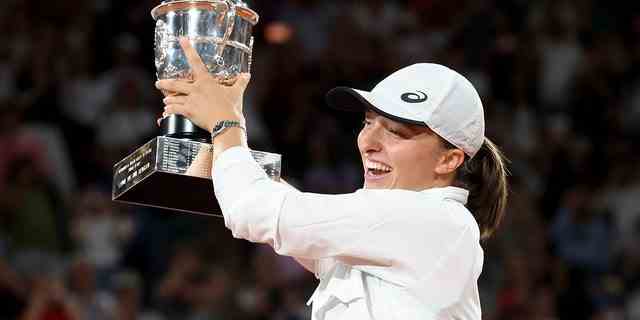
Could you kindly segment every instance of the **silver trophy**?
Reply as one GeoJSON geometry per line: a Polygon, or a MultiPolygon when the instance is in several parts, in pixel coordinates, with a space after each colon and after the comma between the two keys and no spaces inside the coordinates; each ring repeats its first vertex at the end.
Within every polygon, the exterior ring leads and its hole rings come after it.
{"type": "MultiPolygon", "coordinates": [[[[112,193],[113,200],[192,213],[211,215],[221,215],[220,209],[215,198],[211,179],[212,147],[209,133],[195,125],[182,115],[171,115],[161,120],[162,135],[151,140],[115,165],[112,193]]],[[[252,30],[259,18],[257,13],[247,7],[244,2],[231,0],[180,0],[176,1],[164,1],[150,12],[156,21],[155,38],[155,63],[158,79],[181,78],[191,78],[191,69],[178,39],[186,36],[197,51],[211,74],[223,83],[232,83],[238,74],[250,72],[253,46],[252,30]]],[[[279,180],[281,167],[281,155],[257,151],[252,151],[253,156],[271,178],[279,180]]]]}

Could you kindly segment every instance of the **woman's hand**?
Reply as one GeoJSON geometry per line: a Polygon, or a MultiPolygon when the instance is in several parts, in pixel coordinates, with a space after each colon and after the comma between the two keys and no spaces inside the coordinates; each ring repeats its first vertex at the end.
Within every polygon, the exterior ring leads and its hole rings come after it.
{"type": "Polygon", "coordinates": [[[185,116],[198,126],[210,132],[219,121],[226,120],[240,121],[244,126],[245,121],[242,111],[242,102],[243,94],[250,80],[250,74],[240,74],[231,85],[221,83],[219,79],[210,74],[197,52],[186,38],[181,38],[180,42],[192,71],[193,79],[172,79],[160,80],[156,82],[156,87],[164,92],[171,92],[176,94],[164,98],[165,108],[163,115],[178,114],[185,116]]]}

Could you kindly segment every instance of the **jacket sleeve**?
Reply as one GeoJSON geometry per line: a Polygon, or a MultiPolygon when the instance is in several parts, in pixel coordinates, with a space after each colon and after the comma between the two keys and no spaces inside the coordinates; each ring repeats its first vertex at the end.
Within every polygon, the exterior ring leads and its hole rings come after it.
{"type": "MultiPolygon", "coordinates": [[[[234,237],[260,243],[268,243],[280,254],[313,260],[344,255],[366,259],[380,260],[376,257],[363,255],[357,248],[362,246],[361,240],[380,221],[375,211],[368,208],[367,200],[359,193],[340,195],[325,195],[300,192],[286,185],[271,180],[252,158],[248,149],[243,147],[234,147],[222,153],[215,162],[212,175],[216,197],[222,209],[226,227],[230,229],[234,237]]],[[[376,261],[382,264],[386,261],[376,261]]]]}

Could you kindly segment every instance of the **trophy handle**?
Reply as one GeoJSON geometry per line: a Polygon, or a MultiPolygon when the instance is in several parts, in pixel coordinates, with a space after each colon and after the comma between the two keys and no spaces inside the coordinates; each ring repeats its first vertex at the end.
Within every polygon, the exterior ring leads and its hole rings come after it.
{"type": "Polygon", "coordinates": [[[251,74],[251,70],[253,59],[253,54],[254,38],[255,37],[251,36],[249,46],[249,51],[250,49],[248,60],[248,73],[251,74]]]}
{"type": "Polygon", "coordinates": [[[223,54],[229,40],[233,31],[235,24],[236,10],[236,6],[234,2],[230,0],[224,0],[227,4],[229,9],[226,14],[227,20],[227,27],[225,33],[221,42],[217,49],[216,62],[219,65],[223,65],[224,61],[223,54]]]}

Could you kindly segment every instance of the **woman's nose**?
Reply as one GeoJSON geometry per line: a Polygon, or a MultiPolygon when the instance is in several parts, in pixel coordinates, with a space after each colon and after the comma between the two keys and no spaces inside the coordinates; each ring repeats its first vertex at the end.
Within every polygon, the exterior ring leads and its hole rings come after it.
{"type": "Polygon", "coordinates": [[[358,145],[361,152],[365,153],[367,152],[380,151],[382,146],[380,139],[380,134],[381,130],[377,125],[373,124],[369,124],[362,129],[358,137],[358,145]]]}

